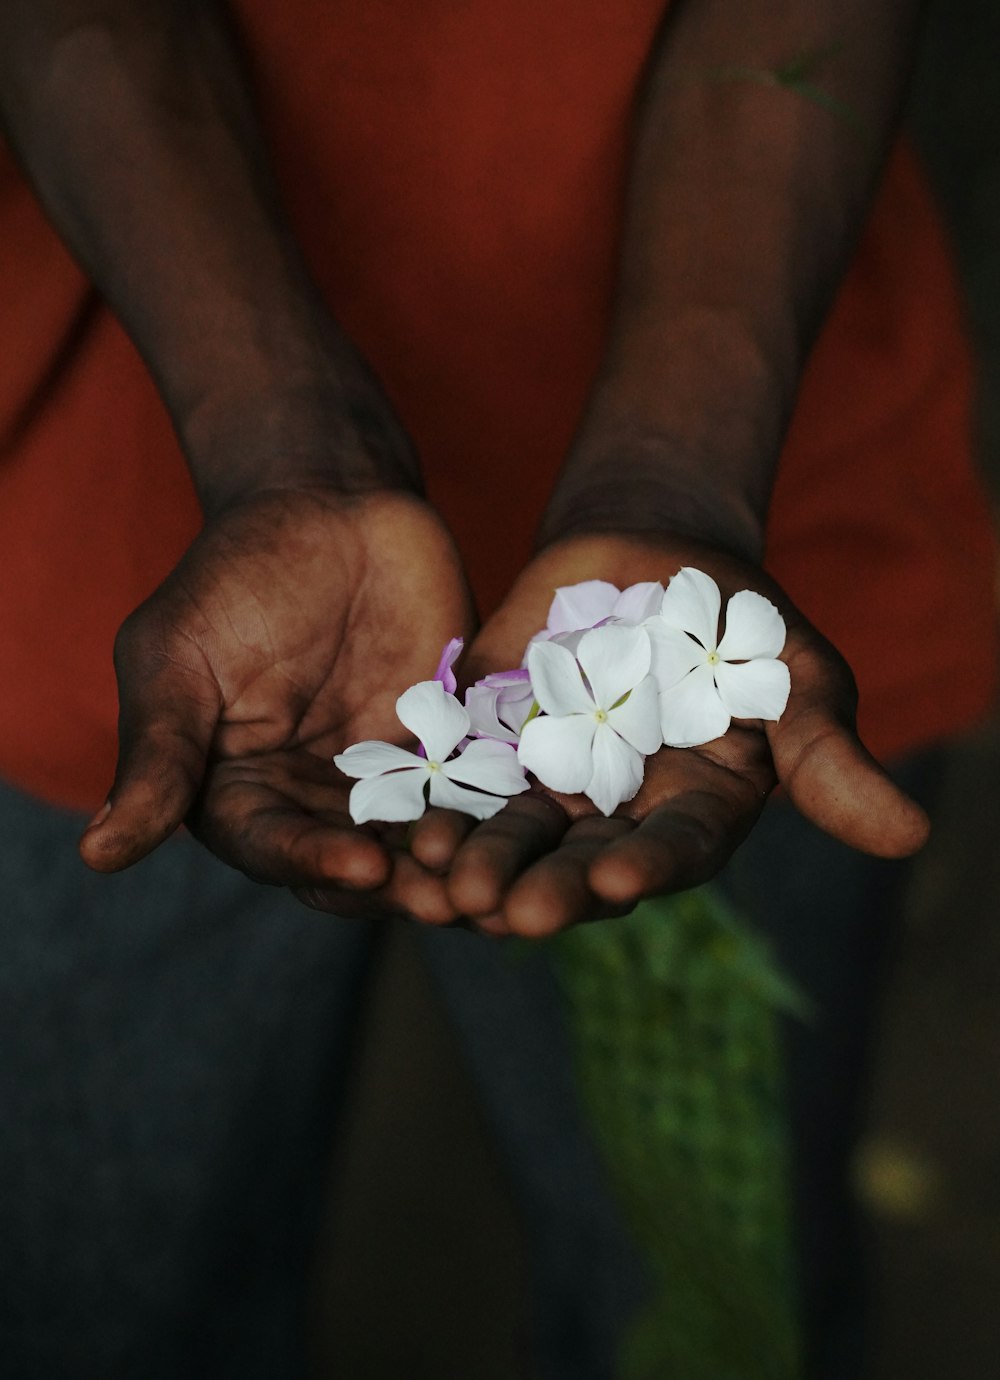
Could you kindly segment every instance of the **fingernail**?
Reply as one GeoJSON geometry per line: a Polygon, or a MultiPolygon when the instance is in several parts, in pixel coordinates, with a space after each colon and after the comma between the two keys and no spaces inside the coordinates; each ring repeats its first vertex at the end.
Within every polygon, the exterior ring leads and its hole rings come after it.
{"type": "Polygon", "coordinates": [[[84,832],[86,832],[97,827],[103,823],[111,812],[111,801],[106,801],[105,803],[88,823],[84,832]]]}

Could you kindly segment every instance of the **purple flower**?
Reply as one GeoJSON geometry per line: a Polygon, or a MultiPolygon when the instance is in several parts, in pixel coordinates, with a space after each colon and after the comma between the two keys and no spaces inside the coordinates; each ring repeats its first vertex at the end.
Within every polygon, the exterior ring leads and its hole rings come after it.
{"type": "Polygon", "coordinates": [[[489,674],[466,691],[465,706],[469,714],[472,735],[477,738],[488,738],[516,745],[522,728],[535,702],[529,673],[525,668],[489,674]]]}

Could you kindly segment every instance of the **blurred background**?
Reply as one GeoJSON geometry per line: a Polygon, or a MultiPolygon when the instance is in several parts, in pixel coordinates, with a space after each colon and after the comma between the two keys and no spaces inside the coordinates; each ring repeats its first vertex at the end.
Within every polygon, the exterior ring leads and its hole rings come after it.
{"type": "MultiPolygon", "coordinates": [[[[906,905],[904,937],[886,1002],[867,1141],[857,1164],[858,1190],[871,1213],[877,1252],[880,1322],[872,1375],[879,1380],[949,1376],[950,1380],[983,1380],[1000,1375],[1000,844],[1000,717],[952,752],[932,843],[919,860],[906,905]]],[[[988,0],[936,0],[929,8],[924,44],[913,87],[911,126],[929,168],[954,239],[980,364],[979,436],[982,464],[996,507],[1000,489],[1000,111],[996,96],[1000,74],[1000,7],[988,0]]]]}
{"type": "MultiPolygon", "coordinates": [[[[933,840],[918,862],[906,902],[904,931],[886,997],[867,1131],[856,1166],[857,1191],[871,1218],[879,1309],[870,1380],[993,1380],[1000,1368],[1000,716],[975,735],[951,750],[933,840]]],[[[388,934],[386,960],[367,1016],[350,1122],[333,1176],[329,1217],[316,1302],[316,1375],[368,1380],[511,1380],[525,1373],[519,1356],[524,1327],[523,1245],[504,1180],[450,1034],[403,928],[388,934]],[[390,1335],[379,1321],[390,1298],[396,1321],[390,1335]]],[[[1000,494],[1000,7],[992,0],[938,0],[929,9],[923,49],[914,82],[910,124],[930,169],[955,241],[981,365],[979,427],[983,465],[995,499],[1000,494]]]]}

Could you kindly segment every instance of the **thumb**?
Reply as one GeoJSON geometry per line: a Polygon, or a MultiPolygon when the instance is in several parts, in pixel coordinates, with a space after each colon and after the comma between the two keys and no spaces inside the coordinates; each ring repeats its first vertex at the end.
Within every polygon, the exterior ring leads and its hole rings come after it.
{"type": "Polygon", "coordinates": [[[918,851],[926,841],[931,827],[924,809],[902,791],[863,745],[854,730],[853,712],[839,713],[824,704],[794,703],[794,695],[779,723],[767,727],[777,775],[798,810],[827,833],[854,848],[881,858],[904,858],[918,851]]]}
{"type": "Polygon", "coordinates": [[[119,751],[115,778],[107,803],[85,830],[79,846],[84,863],[99,872],[112,872],[128,867],[148,854],[174,832],[188,812],[202,784],[208,754],[223,703],[215,683],[163,654],[162,648],[142,655],[131,636],[120,637],[115,651],[119,691],[119,751]]]}

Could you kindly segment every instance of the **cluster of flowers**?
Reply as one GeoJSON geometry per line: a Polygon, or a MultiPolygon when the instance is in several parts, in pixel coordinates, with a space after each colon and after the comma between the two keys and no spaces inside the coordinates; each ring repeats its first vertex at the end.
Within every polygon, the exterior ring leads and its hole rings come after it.
{"type": "Polygon", "coordinates": [[[732,718],[775,720],[783,713],[789,692],[789,671],[778,658],[786,638],[784,621],[770,600],[747,589],[728,600],[724,636],[719,640],[720,590],[708,574],[685,566],[664,586],[645,582],[621,591],[605,581],[590,581],[557,590],[545,628],[530,640],[521,669],[492,673],[466,691],[464,707],[457,698],[453,667],[464,645],[457,638],[447,645],[434,679],[413,685],[397,701],[398,720],[420,741],[419,753],[374,740],[355,744],[333,760],[343,773],[357,779],[348,804],[354,821],[408,821],[421,817],[428,803],[486,819],[501,809],[509,797],[529,789],[526,771],[554,791],[585,794],[605,816],[636,795],[642,783],[645,758],[663,746],[694,747],[725,734],[732,718]]]}

